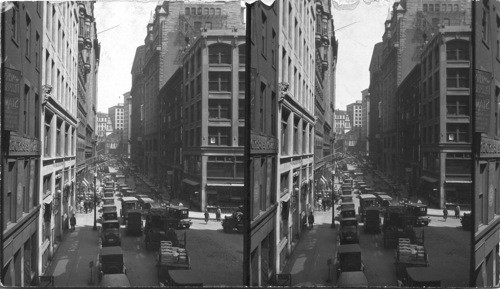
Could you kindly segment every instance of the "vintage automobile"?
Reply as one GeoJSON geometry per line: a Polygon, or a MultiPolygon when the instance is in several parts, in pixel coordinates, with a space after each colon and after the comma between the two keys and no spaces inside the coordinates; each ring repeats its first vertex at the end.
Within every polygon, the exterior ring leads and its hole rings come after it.
{"type": "Polygon", "coordinates": [[[115,205],[103,205],[102,210],[102,218],[104,221],[109,220],[118,220],[118,218],[117,209],[115,205]]]}
{"type": "Polygon", "coordinates": [[[369,207],[365,209],[364,214],[365,212],[364,219],[364,231],[367,232],[380,233],[381,231],[381,227],[380,208],[378,207],[369,207]]]}
{"type": "Polygon", "coordinates": [[[358,222],[356,218],[343,218],[340,222],[340,229],[339,234],[340,244],[348,244],[359,243],[358,224],[358,222]]]}
{"type": "Polygon", "coordinates": [[[128,213],[130,210],[134,210],[139,209],[138,206],[138,199],[134,197],[130,197],[126,196],[124,197],[122,197],[121,202],[121,213],[120,211],[121,218],[124,223],[126,223],[128,217],[128,213]]]}
{"type": "Polygon", "coordinates": [[[375,195],[371,194],[361,194],[363,195],[359,195],[360,202],[359,200],[358,214],[360,215],[362,222],[364,222],[365,214],[365,210],[370,207],[378,207],[378,203],[377,198],[375,195]]]}
{"type": "Polygon", "coordinates": [[[404,205],[408,211],[408,213],[413,222],[414,227],[415,226],[427,226],[431,221],[430,217],[428,216],[427,215],[427,205],[420,203],[405,203],[404,205]]]}
{"type": "Polygon", "coordinates": [[[102,245],[103,247],[112,246],[121,246],[121,242],[120,225],[118,221],[119,220],[104,220],[106,221],[102,221],[101,234],[102,245]]]}
{"type": "Polygon", "coordinates": [[[129,209],[127,213],[126,229],[126,233],[127,235],[131,234],[142,235],[143,224],[142,219],[142,213],[140,210],[134,209],[129,209]]]}
{"type": "Polygon", "coordinates": [[[226,216],[222,221],[223,232],[228,233],[235,231],[239,233],[243,233],[244,225],[244,216],[243,212],[239,211],[235,211],[237,212],[233,212],[231,216],[226,216]]]}
{"type": "Polygon", "coordinates": [[[356,213],[354,208],[346,207],[344,208],[340,208],[340,220],[351,218],[356,218],[356,213]]]}
{"type": "Polygon", "coordinates": [[[102,201],[103,201],[103,205],[114,205],[115,203],[115,202],[114,198],[103,198],[102,201]]]}
{"type": "Polygon", "coordinates": [[[464,230],[468,230],[468,231],[472,230],[472,217],[471,213],[464,213],[462,217],[461,216],[461,221],[462,227],[464,230]]]}
{"type": "Polygon", "coordinates": [[[352,203],[353,201],[353,199],[352,195],[345,195],[341,196],[341,202],[344,203],[352,203]]]}
{"type": "Polygon", "coordinates": [[[366,276],[364,272],[362,271],[355,271],[353,272],[342,272],[338,278],[336,287],[342,288],[361,287],[368,287],[368,281],[366,276]]]}
{"type": "Polygon", "coordinates": [[[112,246],[110,247],[103,247],[100,252],[99,255],[97,267],[98,277],[99,282],[102,280],[104,275],[113,274],[126,274],[126,268],[124,264],[123,257],[123,253],[121,247],[117,246],[112,246]]]}
{"type": "Polygon", "coordinates": [[[187,207],[177,206],[167,206],[166,209],[169,222],[169,226],[179,229],[189,229],[192,224],[192,220],[190,219],[189,218],[189,210],[187,207]]]}
{"type": "Polygon", "coordinates": [[[352,202],[345,202],[340,205],[340,210],[343,210],[350,209],[355,211],[355,204],[352,202]]]}
{"type": "Polygon", "coordinates": [[[334,267],[338,277],[345,272],[357,272],[364,271],[364,265],[361,258],[361,249],[359,244],[347,244],[345,245],[339,245],[337,248],[337,252],[336,256],[334,260],[334,267]]]}
{"type": "Polygon", "coordinates": [[[402,285],[406,287],[418,288],[419,287],[433,287],[437,288],[441,287],[441,279],[439,275],[439,271],[435,268],[427,267],[407,267],[406,270],[406,278],[402,281],[402,285]]]}
{"type": "Polygon", "coordinates": [[[123,273],[119,273],[121,274],[107,274],[102,276],[102,279],[99,285],[99,286],[104,287],[131,287],[131,285],[127,275],[123,273]]]}

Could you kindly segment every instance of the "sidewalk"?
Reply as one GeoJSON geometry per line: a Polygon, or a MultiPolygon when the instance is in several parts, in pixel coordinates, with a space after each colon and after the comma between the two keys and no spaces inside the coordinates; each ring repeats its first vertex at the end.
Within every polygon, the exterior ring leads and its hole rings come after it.
{"type": "MultiPolygon", "coordinates": [[[[327,282],[329,269],[327,262],[328,258],[333,260],[334,251],[336,242],[336,231],[330,227],[331,223],[331,210],[327,211],[317,211],[315,214],[315,223],[312,230],[305,230],[302,234],[295,249],[292,253],[290,259],[283,272],[285,274],[291,274],[292,286],[300,285],[309,286],[322,285],[331,286],[332,282],[327,282]]],[[[334,278],[332,269],[330,277],[330,281],[334,278]]]]}
{"type": "MultiPolygon", "coordinates": [[[[192,211],[190,209],[189,214],[189,218],[199,220],[204,220],[205,218],[204,216],[204,212],[192,211]]],[[[173,199],[171,202],[172,205],[177,206],[178,206],[181,201],[177,199],[173,199]]],[[[233,214],[222,213],[221,215],[221,219],[224,219],[225,216],[230,216],[233,214]]],[[[215,220],[215,213],[209,213],[210,219],[213,220],[211,219],[215,220]]],[[[186,205],[184,204],[183,204],[184,206],[186,205]]]]}
{"type": "Polygon", "coordinates": [[[95,276],[95,268],[98,251],[98,231],[93,231],[93,213],[87,214],[76,214],[77,225],[74,232],[69,231],[64,237],[57,250],[47,271],[46,275],[54,276],[54,282],[56,287],[84,287],[89,286],[90,274],[89,262],[94,261],[94,278],[95,276]]]}

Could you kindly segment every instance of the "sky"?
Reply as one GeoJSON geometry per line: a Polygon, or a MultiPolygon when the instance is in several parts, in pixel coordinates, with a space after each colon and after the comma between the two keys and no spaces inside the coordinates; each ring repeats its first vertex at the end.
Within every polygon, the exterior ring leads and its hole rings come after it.
{"type": "MultiPolygon", "coordinates": [[[[131,70],[136,48],[144,43],[144,39],[146,35],[146,26],[158,1],[112,1],[99,0],[95,5],[95,13],[98,35],[98,39],[101,44],[101,53],[98,84],[98,111],[106,112],[109,107],[123,102],[123,94],[131,89],[131,70]]],[[[384,23],[393,0],[334,0],[335,4],[332,12],[339,46],[337,72],[336,108],[345,109],[346,105],[361,99],[361,91],[369,87],[369,66],[374,45],[382,40],[384,29],[384,23]],[[345,3],[356,3],[353,5],[341,5],[345,3]]]]}
{"type": "MultiPolygon", "coordinates": [[[[373,51],[373,48],[376,43],[381,42],[384,31],[384,24],[393,0],[385,0],[371,1],[367,0],[359,1],[356,7],[345,5],[339,8],[352,8],[350,9],[336,9],[335,4],[332,13],[336,37],[339,43],[336,77],[336,101],[335,108],[345,110],[347,105],[361,99],[361,91],[369,87],[370,80],[369,67],[373,51]]],[[[348,2],[356,2],[356,0],[336,0],[337,3],[348,2]]]]}
{"type": "Polygon", "coordinates": [[[103,1],[101,0],[96,2],[94,10],[98,35],[98,40],[101,45],[101,51],[98,80],[98,111],[107,113],[109,107],[116,105],[118,103],[123,103],[123,93],[130,91],[132,83],[131,76],[131,70],[135,53],[137,47],[144,44],[144,40],[146,36],[146,26],[156,5],[157,1],[103,1]]]}

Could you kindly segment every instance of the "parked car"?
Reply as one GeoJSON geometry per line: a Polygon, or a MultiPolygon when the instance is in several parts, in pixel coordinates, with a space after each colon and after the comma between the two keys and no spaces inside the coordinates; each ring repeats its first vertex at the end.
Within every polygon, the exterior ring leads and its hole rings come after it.
{"type": "Polygon", "coordinates": [[[97,267],[98,277],[100,283],[104,275],[111,274],[126,274],[126,268],[124,264],[123,257],[123,253],[121,247],[117,246],[113,246],[109,247],[103,247],[99,255],[97,267]]]}
{"type": "Polygon", "coordinates": [[[103,247],[112,246],[121,246],[120,224],[119,224],[118,220],[107,220],[102,222],[101,235],[102,245],[103,247]]]}

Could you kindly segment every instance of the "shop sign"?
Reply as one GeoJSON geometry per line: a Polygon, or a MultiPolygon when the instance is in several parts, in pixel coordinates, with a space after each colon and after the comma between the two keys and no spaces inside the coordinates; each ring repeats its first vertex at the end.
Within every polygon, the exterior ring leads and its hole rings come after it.
{"type": "Polygon", "coordinates": [[[41,151],[40,149],[41,145],[40,141],[36,139],[32,139],[21,137],[14,135],[10,135],[9,144],[9,156],[30,155],[39,155],[41,151]]]}
{"type": "Polygon", "coordinates": [[[483,137],[481,138],[480,147],[480,158],[500,158],[500,141],[498,140],[483,137]]]}
{"type": "Polygon", "coordinates": [[[18,130],[19,120],[20,98],[20,91],[21,73],[20,71],[8,68],[5,68],[3,82],[4,80],[4,117],[3,130],[14,131],[18,130]]]}
{"type": "Polygon", "coordinates": [[[476,82],[475,95],[475,132],[488,132],[489,128],[490,117],[491,103],[490,99],[491,91],[491,73],[486,71],[476,70],[476,74],[475,78],[476,82]]]}
{"type": "Polygon", "coordinates": [[[250,149],[252,153],[273,152],[277,152],[278,145],[277,144],[277,139],[273,137],[262,136],[262,135],[251,134],[251,136],[250,149]]]}

